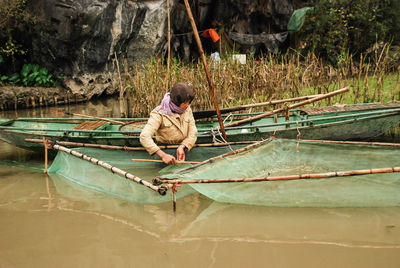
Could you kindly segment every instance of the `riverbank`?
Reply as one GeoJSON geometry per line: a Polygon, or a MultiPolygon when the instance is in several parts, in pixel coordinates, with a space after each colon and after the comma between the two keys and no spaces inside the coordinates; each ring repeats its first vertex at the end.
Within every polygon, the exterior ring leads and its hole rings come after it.
{"type": "Polygon", "coordinates": [[[74,94],[65,89],[61,87],[32,87],[10,86],[0,87],[0,110],[14,110],[30,108],[43,107],[53,106],[65,104],[75,104],[85,102],[89,100],[86,96],[79,94],[74,94]]]}

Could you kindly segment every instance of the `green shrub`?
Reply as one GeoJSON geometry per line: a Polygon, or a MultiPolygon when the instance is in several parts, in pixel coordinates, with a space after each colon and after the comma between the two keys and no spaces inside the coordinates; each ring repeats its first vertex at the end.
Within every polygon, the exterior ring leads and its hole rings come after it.
{"type": "Polygon", "coordinates": [[[366,54],[374,44],[382,41],[386,43],[399,42],[400,38],[397,33],[400,31],[400,1],[396,0],[366,0],[362,1],[344,0],[319,0],[315,7],[314,11],[309,11],[303,27],[300,33],[301,42],[301,46],[303,53],[310,52],[329,60],[332,64],[337,64],[341,56],[348,54],[352,56],[358,56],[362,54],[366,54]]]}
{"type": "MultiPolygon", "coordinates": [[[[57,85],[57,82],[54,76],[45,68],[41,68],[36,64],[24,64],[22,69],[20,73],[15,73],[9,76],[5,75],[0,77],[2,84],[18,85],[29,86],[39,86],[48,87],[57,85]]],[[[60,76],[56,78],[61,78],[60,76]]]]}

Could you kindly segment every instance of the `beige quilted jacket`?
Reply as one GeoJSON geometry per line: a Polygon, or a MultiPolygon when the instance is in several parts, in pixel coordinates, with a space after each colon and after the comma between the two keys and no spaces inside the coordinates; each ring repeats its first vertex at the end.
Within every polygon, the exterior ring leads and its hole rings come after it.
{"type": "Polygon", "coordinates": [[[195,125],[195,122],[191,108],[189,106],[183,114],[172,113],[170,116],[154,110],[151,112],[150,117],[146,125],[143,129],[140,135],[140,142],[144,148],[148,151],[149,154],[153,154],[160,149],[152,139],[155,134],[157,143],[168,144],[183,144],[190,150],[196,142],[197,136],[197,129],[195,125]]]}

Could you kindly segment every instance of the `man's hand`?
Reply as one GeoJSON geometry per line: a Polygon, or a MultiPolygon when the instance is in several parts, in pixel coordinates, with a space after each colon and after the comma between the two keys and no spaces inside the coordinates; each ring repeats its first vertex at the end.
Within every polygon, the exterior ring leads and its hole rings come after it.
{"type": "Polygon", "coordinates": [[[164,163],[168,165],[175,164],[176,164],[176,158],[173,156],[164,152],[161,150],[160,150],[155,153],[161,158],[164,163]]]}
{"type": "Polygon", "coordinates": [[[177,149],[177,160],[182,161],[186,160],[185,159],[185,147],[186,149],[185,145],[180,145],[177,149]]]}

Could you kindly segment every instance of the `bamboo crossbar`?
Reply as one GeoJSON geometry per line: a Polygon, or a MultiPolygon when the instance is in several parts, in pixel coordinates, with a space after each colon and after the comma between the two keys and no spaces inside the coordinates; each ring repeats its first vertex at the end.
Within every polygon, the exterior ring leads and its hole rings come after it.
{"type": "MultiPolygon", "coordinates": [[[[305,100],[321,96],[321,94],[317,94],[315,95],[303,96],[285,99],[277,100],[272,100],[265,102],[249,104],[231,107],[220,109],[221,114],[231,113],[233,112],[240,111],[251,108],[266,106],[279,104],[283,103],[296,101],[305,100]]],[[[194,117],[196,120],[199,119],[208,118],[212,117],[217,114],[215,110],[205,110],[203,111],[197,111],[193,112],[194,117]]]]}
{"type": "MultiPolygon", "coordinates": [[[[154,162],[163,163],[163,161],[158,159],[131,159],[131,161],[138,162],[154,162]]],[[[191,164],[197,164],[202,162],[194,161],[185,161],[177,160],[176,163],[178,164],[182,164],[186,163],[191,164]]]]}
{"type": "Polygon", "coordinates": [[[310,179],[318,179],[335,177],[339,177],[352,176],[374,174],[391,173],[400,172],[400,167],[390,167],[388,168],[383,168],[369,169],[357,170],[343,171],[320,173],[294,175],[273,176],[269,177],[249,178],[216,179],[211,179],[191,180],[171,179],[167,180],[156,177],[155,180],[156,182],[167,183],[169,188],[174,184],[178,183],[179,184],[209,183],[219,183],[242,182],[253,182],[274,181],[287,180],[310,179]]]}
{"type": "Polygon", "coordinates": [[[400,143],[394,143],[376,142],[372,142],[352,141],[344,141],[324,140],[320,140],[302,139],[298,139],[300,140],[294,139],[289,139],[279,138],[282,140],[286,140],[310,142],[322,143],[335,144],[342,144],[361,145],[380,146],[399,147],[400,147],[400,143]]]}
{"type": "Polygon", "coordinates": [[[241,125],[245,123],[253,122],[255,121],[271,115],[291,109],[315,102],[329,97],[343,93],[348,91],[350,89],[347,87],[325,94],[319,96],[314,98],[310,99],[294,104],[291,105],[287,107],[283,107],[272,111],[249,118],[233,122],[226,125],[225,126],[225,127],[229,127],[241,125]]]}
{"type": "MultiPolygon", "coordinates": [[[[303,96],[285,99],[277,100],[273,100],[265,102],[250,104],[238,106],[238,107],[246,109],[248,108],[252,108],[270,105],[274,105],[289,102],[298,101],[302,100],[306,100],[322,96],[324,94],[314,94],[316,95],[303,96]]],[[[235,108],[234,106],[233,108],[235,108]]]]}
{"type": "MultiPolygon", "coordinates": [[[[121,146],[101,144],[83,143],[75,142],[61,141],[57,141],[57,143],[63,146],[76,147],[96,148],[105,149],[117,150],[134,151],[145,151],[145,147],[133,147],[121,146]]],[[[252,144],[258,142],[256,141],[241,141],[239,142],[216,143],[200,144],[196,144],[192,147],[221,147],[226,146],[233,145],[252,144]]],[[[174,149],[178,148],[179,145],[159,145],[160,149],[174,149]]],[[[26,138],[25,141],[35,143],[43,143],[43,141],[39,139],[30,139],[26,138]]]]}
{"type": "Polygon", "coordinates": [[[94,119],[102,120],[117,124],[124,124],[124,122],[110,119],[87,115],[74,113],[65,112],[65,114],[70,115],[84,117],[94,119]]]}
{"type": "MultiPolygon", "coordinates": [[[[99,120],[99,118],[85,117],[87,118],[69,118],[65,117],[61,118],[38,118],[24,117],[20,117],[16,120],[21,121],[36,121],[40,122],[55,121],[53,122],[61,121],[65,121],[70,122],[88,120],[88,121],[93,120],[99,120]]],[[[147,118],[101,118],[103,119],[107,119],[111,120],[124,122],[124,125],[126,122],[133,121],[144,121],[149,119],[147,118]]]]}
{"type": "MultiPolygon", "coordinates": [[[[213,157],[194,165],[190,167],[184,168],[180,170],[175,171],[174,173],[182,172],[185,171],[190,170],[214,161],[220,159],[224,158],[228,156],[233,155],[247,151],[264,143],[271,141],[274,138],[270,138],[265,140],[254,142],[253,143],[249,145],[230,152],[213,157]]],[[[286,140],[310,142],[316,142],[338,144],[370,145],[381,146],[389,146],[400,147],[400,144],[392,143],[367,142],[363,142],[341,141],[319,140],[312,140],[290,139],[283,139],[281,140],[286,140]]]]}
{"type": "Polygon", "coordinates": [[[100,166],[118,175],[135,182],[143,185],[157,192],[161,195],[165,195],[167,189],[164,187],[159,187],[152,184],[128,172],[122,170],[105,162],[81,153],[62,146],[56,143],[57,144],[50,144],[49,142],[49,147],[51,147],[57,150],[62,151],[69,154],[87,161],[100,166]]]}
{"type": "Polygon", "coordinates": [[[203,165],[214,161],[220,159],[224,158],[228,156],[237,154],[243,152],[247,151],[263,143],[271,141],[273,139],[270,139],[272,138],[264,140],[255,142],[251,144],[233,151],[230,151],[224,154],[219,155],[208,159],[192,166],[179,170],[178,170],[173,173],[176,173],[196,168],[203,165]]]}

